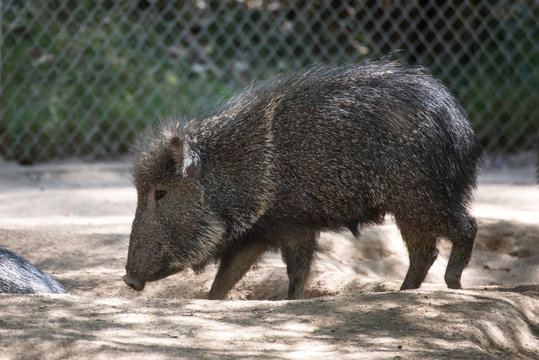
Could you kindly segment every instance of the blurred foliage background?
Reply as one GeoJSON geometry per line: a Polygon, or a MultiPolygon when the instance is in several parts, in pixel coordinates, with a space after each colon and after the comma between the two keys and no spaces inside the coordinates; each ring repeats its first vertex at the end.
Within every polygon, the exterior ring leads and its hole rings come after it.
{"type": "Polygon", "coordinates": [[[126,153],[135,135],[146,125],[164,117],[195,113],[220,99],[227,98],[254,80],[262,80],[276,73],[292,71],[313,63],[343,64],[384,56],[425,66],[445,83],[465,108],[482,143],[488,151],[508,152],[528,149],[536,145],[539,128],[539,2],[535,0],[459,0],[451,1],[375,0],[357,1],[212,0],[178,1],[146,0],[140,1],[0,0],[1,41],[0,48],[0,157],[26,164],[67,157],[90,159],[112,158],[126,153]]]}

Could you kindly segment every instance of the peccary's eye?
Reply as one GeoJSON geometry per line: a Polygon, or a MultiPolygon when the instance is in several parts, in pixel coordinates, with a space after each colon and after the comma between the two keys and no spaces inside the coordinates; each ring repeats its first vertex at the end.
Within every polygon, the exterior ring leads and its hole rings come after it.
{"type": "Polygon", "coordinates": [[[161,199],[166,195],[166,191],[162,190],[155,190],[154,195],[156,201],[157,201],[161,199]]]}

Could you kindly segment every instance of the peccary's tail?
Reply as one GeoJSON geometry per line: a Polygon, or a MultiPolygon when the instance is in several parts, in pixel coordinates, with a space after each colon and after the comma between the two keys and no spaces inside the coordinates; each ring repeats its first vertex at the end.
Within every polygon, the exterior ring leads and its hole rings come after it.
{"type": "Polygon", "coordinates": [[[444,135],[445,139],[441,144],[440,155],[444,156],[448,161],[444,167],[446,184],[452,197],[455,202],[469,204],[472,199],[472,191],[476,186],[477,177],[483,154],[481,146],[463,109],[445,86],[437,79],[431,76],[423,68],[415,68],[416,73],[422,81],[422,85],[429,90],[421,93],[422,98],[418,101],[423,102],[425,108],[432,109],[431,116],[444,135]]]}
{"type": "MultiPolygon", "coordinates": [[[[472,199],[472,191],[477,185],[477,178],[480,166],[483,159],[483,152],[482,147],[472,128],[470,123],[467,118],[465,111],[456,102],[448,109],[451,109],[453,121],[449,123],[454,127],[449,132],[452,138],[451,140],[456,157],[457,162],[456,167],[457,174],[456,179],[464,179],[459,185],[463,187],[464,202],[470,203],[472,199]]],[[[449,98],[454,101],[452,97],[449,98]]]]}
{"type": "MultiPolygon", "coordinates": [[[[418,103],[421,108],[428,110],[428,115],[434,122],[443,139],[438,139],[439,143],[438,153],[448,161],[445,165],[439,168],[442,172],[446,172],[443,177],[450,194],[453,198],[457,194],[462,194],[463,198],[457,196],[454,200],[459,203],[461,199],[468,205],[472,198],[472,191],[476,186],[477,177],[483,154],[481,146],[473,130],[464,110],[441,81],[429,74],[427,70],[421,67],[404,67],[401,71],[408,75],[395,81],[407,80],[402,86],[404,87],[414,83],[421,86],[415,87],[416,92],[411,92],[406,95],[414,102],[418,103]]],[[[389,66],[399,67],[395,63],[389,66]]]]}

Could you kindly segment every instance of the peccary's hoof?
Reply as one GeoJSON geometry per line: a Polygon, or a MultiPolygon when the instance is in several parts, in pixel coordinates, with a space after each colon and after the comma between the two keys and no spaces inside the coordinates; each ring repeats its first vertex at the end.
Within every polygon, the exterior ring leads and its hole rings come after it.
{"type": "Polygon", "coordinates": [[[460,277],[450,276],[452,275],[446,275],[444,278],[448,288],[453,289],[462,289],[461,283],[460,281],[460,277]]]}
{"type": "Polygon", "coordinates": [[[128,286],[137,291],[141,291],[143,290],[145,286],[145,282],[142,282],[137,280],[130,277],[127,274],[122,277],[123,280],[128,286]]]}
{"type": "Polygon", "coordinates": [[[460,281],[448,281],[450,282],[446,282],[448,288],[451,289],[462,289],[462,287],[460,281]]]}

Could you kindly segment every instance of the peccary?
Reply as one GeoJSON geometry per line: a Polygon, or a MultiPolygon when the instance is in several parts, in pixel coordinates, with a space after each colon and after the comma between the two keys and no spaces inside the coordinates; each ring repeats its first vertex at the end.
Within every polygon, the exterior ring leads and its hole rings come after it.
{"type": "Polygon", "coordinates": [[[385,214],[393,215],[408,249],[410,265],[401,289],[419,288],[437,255],[437,240],[443,237],[454,244],[444,277],[448,288],[460,288],[461,273],[469,261],[477,229],[476,223],[467,210],[472,197],[482,151],[464,112],[442,84],[417,66],[413,68],[390,62],[368,62],[337,67],[317,66],[252,87],[201,119],[168,121],[149,129],[139,137],[134,147],[133,173],[138,199],[130,240],[124,282],[135,290],[142,290],[146,282],[160,279],[188,268],[199,270],[212,260],[220,261],[218,272],[209,293],[209,299],[222,299],[267,249],[280,249],[289,277],[288,299],[300,299],[317,247],[317,236],[321,230],[350,229],[383,221],[385,214]]]}
{"type": "Polygon", "coordinates": [[[59,283],[32,264],[7,249],[0,247],[0,293],[21,293],[25,294],[44,293],[64,294],[67,291],[59,283]]]}

